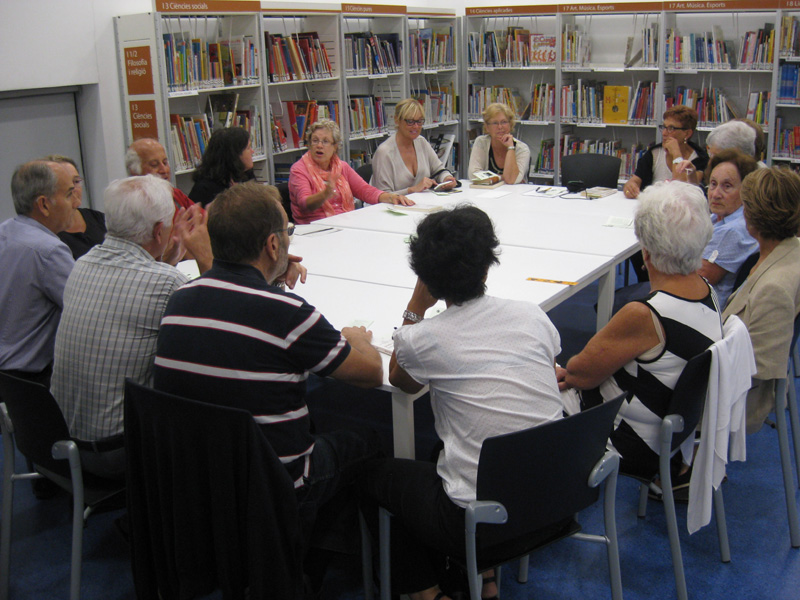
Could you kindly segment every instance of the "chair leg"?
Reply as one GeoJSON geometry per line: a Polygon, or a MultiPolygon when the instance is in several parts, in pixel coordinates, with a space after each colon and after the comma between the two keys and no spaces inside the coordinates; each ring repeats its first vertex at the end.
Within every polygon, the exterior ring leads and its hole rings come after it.
{"type": "Polygon", "coordinates": [[[517,579],[519,583],[527,583],[528,580],[529,562],[530,555],[525,555],[524,557],[520,558],[519,565],[518,575],[517,579]]]}
{"type": "Polygon", "coordinates": [[[649,486],[644,484],[640,484],[640,494],[638,510],[637,514],[639,518],[645,518],[648,501],[649,486]]]}
{"type": "MultiPolygon", "coordinates": [[[[787,403],[789,411],[792,437],[794,448],[796,473],[797,473],[798,486],[800,486],[800,418],[798,414],[796,386],[795,379],[797,370],[794,364],[794,360],[790,360],[789,369],[787,380],[787,403]]],[[[792,354],[796,356],[797,352],[796,345],[792,354]]]]}
{"type": "Polygon", "coordinates": [[[792,350],[792,361],[795,373],[800,372],[800,350],[799,352],[797,343],[792,350]]]}
{"type": "Polygon", "coordinates": [[[617,535],[615,512],[616,488],[618,474],[615,470],[609,477],[605,485],[604,492],[604,529],[607,540],[607,548],[609,571],[612,593],[612,600],[622,600],[623,598],[618,540],[617,535]]]}
{"type": "Polygon", "coordinates": [[[364,589],[364,594],[365,600],[373,600],[374,596],[374,586],[372,564],[372,545],[368,529],[363,515],[359,510],[359,521],[361,537],[362,565],[362,574],[364,589]]]}
{"type": "Polygon", "coordinates": [[[11,528],[13,510],[14,482],[12,477],[15,469],[15,453],[14,444],[9,431],[3,430],[4,461],[2,520],[0,531],[0,600],[8,600],[10,578],[9,574],[10,562],[11,528]]]}
{"type": "MultiPolygon", "coordinates": [[[[71,446],[67,448],[67,457],[69,461],[73,491],[73,519],[72,542],[71,571],[70,600],[79,600],[80,596],[83,530],[85,522],[84,517],[84,509],[85,505],[83,479],[78,450],[74,443],[69,442],[71,446]]],[[[62,454],[54,451],[54,458],[64,458],[62,454]]]]}
{"type": "Polygon", "coordinates": [[[800,526],[795,498],[793,476],[791,466],[791,460],[788,439],[786,416],[786,380],[782,379],[778,381],[776,392],[776,424],[778,431],[780,456],[789,524],[791,547],[800,549],[800,526]]]}
{"type": "Polygon", "coordinates": [[[660,458],[660,471],[662,494],[671,553],[672,557],[677,596],[678,600],[688,600],[688,596],[679,537],[671,479],[669,454],[662,451],[660,458]]]}
{"type": "Polygon", "coordinates": [[[385,509],[381,507],[379,510],[379,539],[380,581],[380,596],[381,600],[391,600],[391,586],[390,543],[390,513],[385,509]]]}
{"type": "Polygon", "coordinates": [[[713,497],[714,507],[720,550],[721,561],[726,564],[731,560],[724,505],[723,497],[721,487],[713,491],[713,497]]]}

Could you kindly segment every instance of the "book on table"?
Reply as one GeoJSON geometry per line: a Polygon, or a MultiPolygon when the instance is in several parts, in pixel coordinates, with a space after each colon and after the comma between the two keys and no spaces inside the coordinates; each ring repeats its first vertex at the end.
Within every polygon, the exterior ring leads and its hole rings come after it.
{"type": "Polygon", "coordinates": [[[471,180],[470,187],[489,189],[493,189],[500,186],[504,183],[500,175],[488,170],[486,171],[477,171],[472,175],[471,180]]]}

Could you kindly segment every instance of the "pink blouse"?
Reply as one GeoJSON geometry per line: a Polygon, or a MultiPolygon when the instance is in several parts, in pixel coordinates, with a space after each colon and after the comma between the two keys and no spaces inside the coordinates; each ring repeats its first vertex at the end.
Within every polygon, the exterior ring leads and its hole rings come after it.
{"type": "MultiPolygon", "coordinates": [[[[306,210],[306,198],[315,193],[307,167],[302,160],[297,160],[290,169],[289,187],[292,209],[292,215],[296,224],[306,224],[326,217],[325,212],[321,207],[312,211],[306,210]]],[[[370,204],[376,204],[382,191],[368,184],[345,162],[342,166],[342,173],[347,179],[354,197],[370,204]]],[[[344,212],[341,197],[337,188],[334,195],[328,200],[337,214],[344,212]]]]}

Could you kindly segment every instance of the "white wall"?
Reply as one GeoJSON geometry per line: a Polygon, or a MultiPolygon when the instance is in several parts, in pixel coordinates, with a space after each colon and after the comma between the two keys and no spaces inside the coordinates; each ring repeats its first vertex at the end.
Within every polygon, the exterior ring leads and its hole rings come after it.
{"type": "MultiPolygon", "coordinates": [[[[115,39],[112,18],[117,15],[142,13],[152,10],[152,0],[0,0],[0,92],[77,85],[83,86],[77,102],[88,184],[93,192],[95,206],[102,209],[100,192],[113,179],[125,176],[123,156],[124,150],[123,124],[115,39]]],[[[413,0],[408,6],[439,6],[453,8],[460,14],[464,14],[465,0],[413,0]]],[[[363,3],[388,4],[403,4],[389,0],[369,0],[363,3]]],[[[477,1],[469,5],[488,5],[492,3],[477,1]]],[[[0,181],[0,189],[6,188],[9,183],[0,181]]]]}

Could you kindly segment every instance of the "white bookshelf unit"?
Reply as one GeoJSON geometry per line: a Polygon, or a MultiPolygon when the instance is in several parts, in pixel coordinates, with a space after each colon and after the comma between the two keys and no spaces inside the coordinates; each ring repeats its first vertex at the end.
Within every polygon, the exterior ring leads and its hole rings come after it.
{"type": "Polygon", "coordinates": [[[228,1],[210,0],[194,4],[191,11],[185,11],[185,6],[163,0],[154,0],[154,12],[114,17],[114,21],[121,80],[126,145],[139,138],[157,138],[166,149],[172,168],[173,183],[188,193],[192,186],[191,175],[197,165],[212,128],[223,125],[210,108],[209,100],[223,95],[235,101],[236,108],[231,107],[231,125],[242,125],[251,131],[255,169],[260,178],[268,178],[266,117],[263,82],[264,70],[259,2],[247,0],[228,1]]]}

